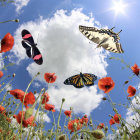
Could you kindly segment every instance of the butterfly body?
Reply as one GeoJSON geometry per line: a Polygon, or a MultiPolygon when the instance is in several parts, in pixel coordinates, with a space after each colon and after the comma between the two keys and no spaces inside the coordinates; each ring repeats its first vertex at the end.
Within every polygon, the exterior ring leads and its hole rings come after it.
{"type": "Polygon", "coordinates": [[[28,31],[24,29],[23,31],[22,29],[22,34],[21,32],[23,40],[22,41],[22,46],[26,49],[26,53],[28,57],[33,59],[37,64],[41,65],[43,63],[43,59],[41,54],[38,48],[37,49],[37,45],[38,44],[34,43],[34,40],[32,36],[29,31],[28,31]]]}
{"type": "Polygon", "coordinates": [[[94,82],[97,78],[98,77],[93,74],[87,73],[81,73],[80,71],[80,74],[75,75],[69,78],[64,81],[64,84],[68,85],[72,85],[77,88],[81,88],[85,86],[90,86],[94,85],[94,82]]]}
{"type": "Polygon", "coordinates": [[[98,29],[94,27],[90,27],[82,26],[80,24],[79,28],[80,32],[87,38],[93,42],[97,44],[97,48],[102,47],[107,50],[111,52],[118,53],[122,53],[124,52],[120,43],[119,42],[120,39],[119,34],[122,30],[118,33],[113,32],[113,30],[114,26],[112,29],[98,29]]]}

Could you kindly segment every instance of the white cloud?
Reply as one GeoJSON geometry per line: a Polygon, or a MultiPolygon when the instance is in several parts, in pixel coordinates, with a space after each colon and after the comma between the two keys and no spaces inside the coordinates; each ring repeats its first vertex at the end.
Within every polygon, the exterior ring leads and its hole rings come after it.
{"type": "MultiPolygon", "coordinates": [[[[50,119],[46,114],[46,113],[39,111],[38,112],[36,118],[37,123],[38,122],[42,122],[43,121],[49,123],[50,123],[50,119]]],[[[37,110],[35,110],[34,113],[33,117],[34,115],[35,117],[35,114],[37,110]]]]}
{"type": "Polygon", "coordinates": [[[140,127],[138,122],[140,122],[140,115],[136,112],[133,110],[137,109],[135,110],[140,110],[140,104],[139,106],[140,102],[140,92],[138,96],[137,95],[135,100],[135,97],[132,101],[132,105],[128,108],[126,115],[126,123],[127,121],[130,125],[127,124],[127,126],[131,133],[132,132],[134,131],[133,126],[134,127],[140,127]],[[133,127],[131,127],[132,125],[133,127]]]}
{"type": "Polygon", "coordinates": [[[16,11],[19,13],[22,8],[23,7],[28,5],[26,4],[28,4],[30,0],[15,0],[14,3],[14,4],[16,7],[16,11]]]}
{"type": "Polygon", "coordinates": [[[25,59],[30,59],[26,55],[25,50],[21,44],[21,30],[25,29],[29,30],[33,36],[36,43],[36,41],[39,33],[38,47],[41,52],[43,56],[43,63],[41,66],[36,64],[34,62],[28,65],[27,70],[31,76],[34,76],[37,72],[41,72],[41,75],[37,77],[41,82],[45,82],[44,77],[44,72],[55,72],[58,78],[54,84],[49,84],[49,90],[48,92],[50,96],[50,102],[55,105],[57,109],[60,107],[62,97],[66,98],[66,101],[64,105],[64,109],[68,109],[68,108],[73,105],[75,113],[77,112],[89,113],[99,105],[103,96],[102,94],[97,93],[97,86],[95,86],[88,88],[77,89],[72,86],[67,86],[63,84],[64,80],[69,77],[75,74],[78,74],[81,68],[83,73],[93,73],[99,77],[103,77],[107,75],[106,68],[108,64],[105,59],[109,53],[105,52],[101,49],[95,49],[97,45],[91,45],[87,39],[80,33],[79,29],[79,25],[94,26],[95,20],[89,17],[82,13],[82,9],[73,9],[70,14],[63,10],[57,10],[53,17],[49,19],[43,19],[42,17],[35,22],[30,21],[21,25],[15,32],[15,45],[10,56],[10,60],[20,64],[21,61],[25,59]]]}
{"type": "Polygon", "coordinates": [[[1,59],[0,64],[0,68],[1,70],[4,66],[4,60],[2,60],[3,58],[3,54],[1,52],[0,57],[0,61],[1,59]]]}

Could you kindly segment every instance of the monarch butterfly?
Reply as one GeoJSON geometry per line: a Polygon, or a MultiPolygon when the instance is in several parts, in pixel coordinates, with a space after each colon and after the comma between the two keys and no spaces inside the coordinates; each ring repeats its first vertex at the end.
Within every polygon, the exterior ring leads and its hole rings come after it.
{"type": "Polygon", "coordinates": [[[22,34],[22,39],[23,37],[22,44],[25,49],[26,49],[26,53],[28,57],[33,59],[37,64],[41,65],[43,63],[43,59],[41,54],[37,47],[36,48],[37,44],[34,43],[34,40],[32,36],[29,31],[28,31],[24,29],[21,34],[22,34]]]}
{"type": "Polygon", "coordinates": [[[87,73],[81,73],[80,71],[80,74],[75,75],[65,80],[64,83],[66,85],[72,85],[77,88],[81,88],[85,86],[83,85],[87,86],[91,86],[94,85],[94,82],[97,78],[98,77],[93,74],[87,73]]]}
{"type": "Polygon", "coordinates": [[[94,27],[90,27],[82,26],[80,24],[79,28],[80,32],[86,37],[93,42],[97,44],[98,44],[97,48],[102,47],[107,50],[114,53],[122,53],[124,52],[120,43],[119,42],[120,39],[119,34],[122,30],[121,31],[117,33],[113,32],[113,29],[116,27],[114,27],[111,29],[98,29],[94,27]]]}

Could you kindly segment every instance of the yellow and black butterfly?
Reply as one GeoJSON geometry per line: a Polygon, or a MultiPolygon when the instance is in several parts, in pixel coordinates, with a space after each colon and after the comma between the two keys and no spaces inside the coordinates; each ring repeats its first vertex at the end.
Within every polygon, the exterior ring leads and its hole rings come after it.
{"type": "Polygon", "coordinates": [[[98,77],[93,74],[87,73],[81,73],[80,71],[80,74],[75,75],[69,78],[64,81],[64,84],[68,85],[72,85],[77,88],[81,88],[85,86],[83,85],[87,86],[91,86],[94,85],[94,82],[97,78],[98,77]]]}
{"type": "Polygon", "coordinates": [[[103,47],[105,49],[111,52],[116,53],[124,53],[123,49],[122,48],[121,43],[119,43],[120,38],[119,35],[119,34],[122,30],[121,31],[117,33],[113,32],[113,29],[116,27],[114,27],[110,29],[98,29],[94,27],[90,27],[82,26],[80,24],[79,28],[80,32],[87,38],[91,41],[97,44],[97,48],[103,47]]]}

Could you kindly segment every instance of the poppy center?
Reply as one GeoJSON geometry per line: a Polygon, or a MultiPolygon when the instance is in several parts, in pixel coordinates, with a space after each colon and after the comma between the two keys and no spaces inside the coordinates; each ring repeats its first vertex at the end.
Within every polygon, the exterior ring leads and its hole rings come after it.
{"type": "Polygon", "coordinates": [[[4,45],[5,44],[5,40],[4,39],[1,41],[1,45],[4,45]]]}
{"type": "Polygon", "coordinates": [[[112,86],[109,85],[105,85],[105,88],[108,89],[112,86]]]}

